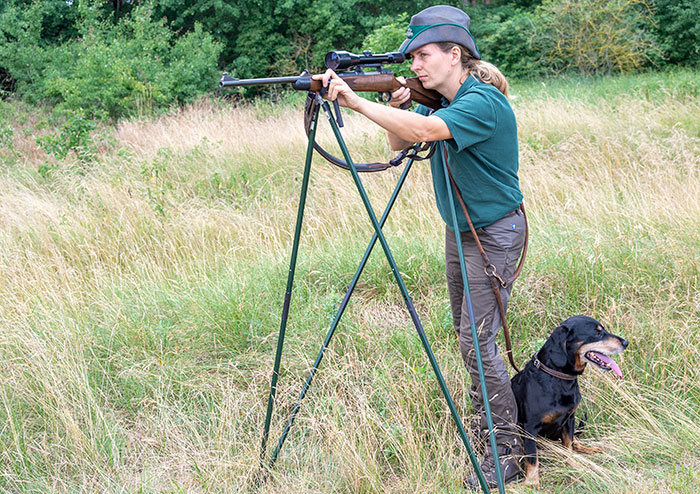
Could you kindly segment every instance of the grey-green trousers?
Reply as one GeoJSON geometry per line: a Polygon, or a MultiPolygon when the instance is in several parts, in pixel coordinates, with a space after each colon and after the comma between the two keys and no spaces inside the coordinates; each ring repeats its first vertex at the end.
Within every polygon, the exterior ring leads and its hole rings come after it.
{"type": "MultiPolygon", "coordinates": [[[[522,442],[517,431],[517,408],[510,384],[510,379],[504,360],[499,354],[495,338],[502,325],[498,306],[489,280],[484,271],[484,264],[471,232],[462,232],[461,237],[480,348],[484,369],[485,378],[499,449],[508,445],[517,456],[522,449],[522,442]]],[[[446,228],[445,244],[446,274],[454,327],[459,337],[460,348],[464,362],[472,380],[470,395],[476,411],[480,418],[480,423],[476,424],[482,433],[488,430],[475,355],[471,328],[464,290],[455,235],[451,228],[446,228]]],[[[503,279],[509,278],[515,271],[525,238],[525,221],[522,212],[518,210],[485,227],[477,229],[477,234],[492,263],[503,279]]],[[[500,290],[506,310],[512,286],[500,290]]],[[[485,449],[490,455],[490,447],[485,449]]]]}

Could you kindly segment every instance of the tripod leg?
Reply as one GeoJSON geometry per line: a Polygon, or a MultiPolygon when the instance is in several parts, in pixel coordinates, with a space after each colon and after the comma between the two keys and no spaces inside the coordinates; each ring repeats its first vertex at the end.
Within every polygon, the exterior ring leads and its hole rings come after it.
{"type": "MultiPolygon", "coordinates": [[[[467,273],[456,212],[453,207],[452,212],[453,230],[455,234],[461,270],[465,296],[470,323],[475,354],[480,381],[481,389],[484,405],[485,413],[489,430],[490,443],[495,461],[495,465],[500,465],[500,460],[498,455],[493,422],[485,379],[484,370],[474,315],[474,311],[469,286],[467,273]]],[[[449,202],[454,205],[452,190],[447,169],[447,161],[445,157],[443,163],[449,202]]],[[[504,486],[501,469],[495,468],[498,487],[500,494],[504,494],[504,486]]],[[[474,468],[478,476],[481,472],[481,467],[477,464],[474,468]]],[[[485,486],[482,482],[482,490],[485,486]]],[[[479,479],[481,483],[481,477],[479,479]]]]}
{"type": "MultiPolygon", "coordinates": [[[[377,241],[377,235],[375,232],[365,252],[358,268],[341,303],[339,308],[304,385],[296,404],[293,409],[283,431],[282,435],[274,452],[270,461],[269,467],[272,468],[285,441],[288,433],[295,419],[301,404],[309,388],[325,352],[344,312],[349,302],[351,296],[363,271],[369,257],[377,241]]],[[[387,205],[379,224],[383,226],[387,218],[404,183],[413,162],[412,158],[408,162],[387,205]]]]}
{"type": "Polygon", "coordinates": [[[368,197],[360,179],[343,138],[337,125],[331,116],[328,104],[324,102],[323,107],[332,127],[345,159],[349,166],[354,180],[363,202],[396,280],[422,344],[430,362],[461,438],[471,460],[484,493],[490,492],[487,484],[458,413],[426,336],[416,311],[382,231],[368,197]]]}
{"type": "Polygon", "coordinates": [[[313,153],[313,145],[317,127],[319,110],[317,105],[313,118],[308,144],[297,218],[285,296],[279,331],[276,354],[272,375],[262,442],[260,457],[260,463],[262,468],[266,454],[266,449],[273,407],[276,393],[284,339],[288,317],[296,264],[306,198],[309,181],[310,169],[313,153]]]}

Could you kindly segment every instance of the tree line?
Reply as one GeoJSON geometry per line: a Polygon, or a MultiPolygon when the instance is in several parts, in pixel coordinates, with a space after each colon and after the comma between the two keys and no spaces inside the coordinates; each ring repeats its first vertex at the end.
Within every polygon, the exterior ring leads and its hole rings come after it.
{"type": "MultiPolygon", "coordinates": [[[[394,0],[137,0],[4,0],[0,6],[0,93],[70,111],[80,109],[93,118],[112,119],[151,112],[193,100],[214,90],[221,69],[242,78],[298,74],[302,69],[322,70],[324,54],[331,49],[394,51],[402,41],[411,15],[437,2],[394,0]]],[[[700,63],[700,2],[689,0],[507,0],[478,1],[448,0],[441,2],[462,8],[472,16],[472,33],[484,58],[495,64],[510,78],[537,78],[566,73],[593,75],[656,69],[678,64],[696,66],[700,63]]],[[[252,97],[255,92],[240,90],[238,97],[252,97]]]]}

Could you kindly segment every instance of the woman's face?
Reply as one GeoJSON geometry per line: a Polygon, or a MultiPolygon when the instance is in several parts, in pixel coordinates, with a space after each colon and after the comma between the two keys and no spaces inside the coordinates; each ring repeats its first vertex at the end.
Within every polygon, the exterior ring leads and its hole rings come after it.
{"type": "Polygon", "coordinates": [[[453,69],[450,63],[451,54],[443,52],[436,43],[430,43],[411,52],[412,59],[411,70],[415,72],[424,87],[428,89],[435,89],[441,86],[453,69]]]}

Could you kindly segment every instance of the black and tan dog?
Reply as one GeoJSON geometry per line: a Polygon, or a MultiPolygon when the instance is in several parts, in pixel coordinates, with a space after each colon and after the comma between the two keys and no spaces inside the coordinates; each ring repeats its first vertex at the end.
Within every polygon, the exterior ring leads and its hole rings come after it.
{"type": "Polygon", "coordinates": [[[625,339],[607,332],[601,323],[590,317],[579,315],[568,319],[555,329],[542,347],[518,374],[512,378],[511,384],[518,407],[518,424],[525,432],[524,443],[526,472],[525,485],[539,486],[538,460],[535,438],[539,436],[555,440],[561,440],[564,446],[580,452],[595,452],[578,443],[574,437],[574,415],[581,398],[577,378],[589,363],[602,371],[612,371],[621,379],[622,375],[619,367],[609,356],[622,352],[629,344],[625,339]]]}

